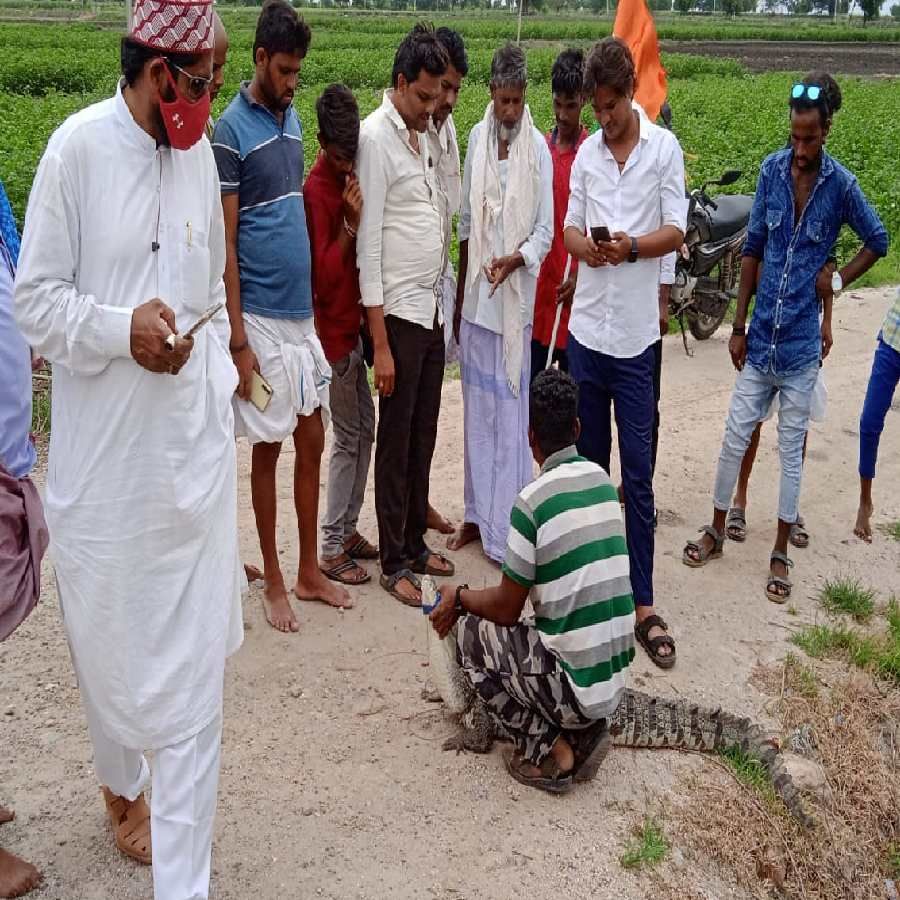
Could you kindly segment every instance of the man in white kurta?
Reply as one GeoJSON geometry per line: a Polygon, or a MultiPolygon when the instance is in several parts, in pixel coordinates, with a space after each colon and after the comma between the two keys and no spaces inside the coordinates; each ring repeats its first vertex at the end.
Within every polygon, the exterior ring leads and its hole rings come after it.
{"type": "Polygon", "coordinates": [[[520,490],[533,479],[533,464],[527,435],[531,337],[537,277],[553,238],[553,166],[545,138],[533,124],[525,99],[527,75],[524,52],[510,43],[495,53],[491,71],[491,100],[482,119],[470,132],[466,157],[458,233],[460,244],[460,271],[454,328],[459,337],[465,437],[464,477],[465,507],[464,525],[447,542],[453,551],[480,537],[485,555],[499,563],[504,559],[511,511],[520,490]]]}
{"type": "Polygon", "coordinates": [[[143,792],[149,773],[143,750],[153,750],[152,862],[156,900],[207,898],[221,736],[224,663],[242,641],[236,519],[236,469],[231,400],[237,382],[224,310],[190,340],[168,334],[186,332],[211,304],[224,301],[224,228],[216,168],[209,142],[201,139],[208,112],[208,80],[212,69],[211,6],[138,2],[133,31],[123,51],[124,78],[115,95],[70,117],[52,136],[40,164],[30,197],[15,295],[16,318],[28,342],[53,364],[52,426],[45,507],[62,611],[88,722],[98,780],[103,785],[118,848],[143,862],[151,861],[143,792]],[[174,32],[152,18],[174,8],[192,27],[174,32]]]}

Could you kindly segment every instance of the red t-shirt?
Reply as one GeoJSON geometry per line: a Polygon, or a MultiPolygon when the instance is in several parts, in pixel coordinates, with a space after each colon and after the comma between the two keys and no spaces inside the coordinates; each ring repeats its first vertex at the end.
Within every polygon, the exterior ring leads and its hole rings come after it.
{"type": "Polygon", "coordinates": [[[313,306],[317,331],[326,357],[331,364],[341,360],[357,345],[362,321],[361,297],[356,260],[356,240],[351,241],[348,251],[343,251],[338,242],[344,221],[342,199],[344,180],[337,177],[322,153],[311,169],[304,186],[304,198],[312,260],[313,306]]]}
{"type": "MultiPolygon", "coordinates": [[[[545,346],[549,345],[557,308],[556,293],[563,280],[568,255],[564,245],[564,223],[568,204],[571,169],[578,149],[588,136],[587,130],[583,127],[574,147],[560,149],[556,139],[555,129],[549,132],[546,136],[553,163],[554,234],[550,250],[541,267],[537,283],[532,337],[545,346]]],[[[567,343],[570,308],[563,308],[556,343],[556,348],[565,349],[567,343]]],[[[577,262],[573,260],[570,274],[577,272],[577,262]]]]}

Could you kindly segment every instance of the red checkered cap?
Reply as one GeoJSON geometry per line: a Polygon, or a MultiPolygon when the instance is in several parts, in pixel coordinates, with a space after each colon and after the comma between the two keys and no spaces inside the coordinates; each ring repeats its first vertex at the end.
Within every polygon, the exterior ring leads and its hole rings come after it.
{"type": "Polygon", "coordinates": [[[213,0],[191,0],[187,2],[171,2],[167,0],[135,0],[131,37],[148,47],[169,53],[196,53],[213,49],[214,36],[213,29],[213,0]]]}

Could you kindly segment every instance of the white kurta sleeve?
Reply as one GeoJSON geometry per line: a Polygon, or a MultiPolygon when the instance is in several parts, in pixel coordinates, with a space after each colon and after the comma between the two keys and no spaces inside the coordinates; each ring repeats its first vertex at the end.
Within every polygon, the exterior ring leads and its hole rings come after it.
{"type": "Polygon", "coordinates": [[[672,252],[660,258],[660,285],[672,285],[675,281],[675,273],[677,256],[676,252],[672,252]]]}
{"type": "Polygon", "coordinates": [[[534,228],[531,234],[519,249],[528,272],[536,278],[539,273],[541,265],[551,246],[554,228],[553,189],[553,167],[552,158],[543,136],[535,135],[535,141],[538,154],[539,172],[539,191],[534,228]]]}
{"type": "MultiPolygon", "coordinates": [[[[221,302],[224,306],[226,299],[223,276],[225,267],[226,255],[224,217],[219,190],[218,177],[213,166],[214,176],[211,187],[211,215],[208,242],[210,259],[209,278],[209,304],[213,305],[221,302]]],[[[231,331],[227,311],[223,308],[216,316],[213,322],[217,333],[227,350],[231,340],[231,331]]]]}
{"type": "Polygon", "coordinates": [[[94,375],[103,371],[114,358],[130,356],[132,308],[106,305],[93,295],[78,293],[74,283],[80,244],[79,212],[73,182],[64,160],[55,153],[47,152],[41,160],[30,195],[14,295],[15,316],[21,331],[35,352],[77,374],[94,375]]]}
{"type": "Polygon", "coordinates": [[[362,305],[366,307],[383,306],[384,296],[382,269],[382,233],[385,205],[387,197],[387,175],[382,158],[383,151],[369,135],[361,135],[357,160],[357,173],[363,200],[357,243],[357,260],[362,305]]]}

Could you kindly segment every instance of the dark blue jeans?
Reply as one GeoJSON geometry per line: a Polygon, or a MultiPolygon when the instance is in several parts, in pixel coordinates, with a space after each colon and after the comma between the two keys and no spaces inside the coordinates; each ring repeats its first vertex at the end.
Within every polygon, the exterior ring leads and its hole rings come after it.
{"type": "Polygon", "coordinates": [[[654,532],[653,527],[654,501],[652,482],[652,440],[655,412],[654,383],[655,354],[652,346],[635,358],[617,358],[585,348],[570,335],[568,345],[570,372],[579,386],[579,415],[582,429],[578,447],[580,453],[609,472],[611,449],[611,403],[616,420],[625,506],[625,522],[632,591],[635,605],[653,605],[654,532]]]}
{"type": "Polygon", "coordinates": [[[900,354],[879,337],[860,421],[860,442],[859,473],[862,478],[872,480],[875,476],[875,468],[878,448],[886,417],[897,385],[900,380],[900,354]]]}

